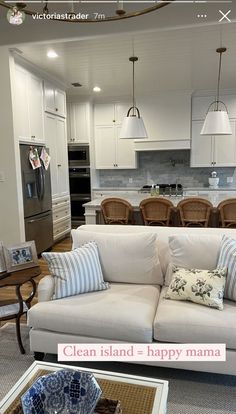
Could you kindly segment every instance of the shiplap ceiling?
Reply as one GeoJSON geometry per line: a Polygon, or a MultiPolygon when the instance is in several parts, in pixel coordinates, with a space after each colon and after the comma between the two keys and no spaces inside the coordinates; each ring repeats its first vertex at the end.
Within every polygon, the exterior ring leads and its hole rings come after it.
{"type": "Polygon", "coordinates": [[[153,93],[170,90],[188,90],[215,89],[218,69],[218,56],[215,51],[221,44],[229,49],[223,56],[222,77],[222,88],[229,89],[236,87],[236,23],[222,25],[218,24],[168,30],[144,31],[133,34],[120,34],[103,36],[90,39],[38,44],[24,44],[16,46],[22,51],[25,58],[65,83],[68,95],[95,95],[92,91],[93,86],[97,85],[101,87],[102,91],[99,96],[118,96],[130,94],[131,86],[131,65],[127,59],[133,54],[133,47],[135,54],[139,57],[139,61],[136,65],[136,93],[153,93]],[[49,49],[55,50],[59,56],[54,60],[47,58],[46,54],[49,49]],[[73,82],[78,82],[82,84],[82,88],[74,88],[69,85],[73,82]]]}

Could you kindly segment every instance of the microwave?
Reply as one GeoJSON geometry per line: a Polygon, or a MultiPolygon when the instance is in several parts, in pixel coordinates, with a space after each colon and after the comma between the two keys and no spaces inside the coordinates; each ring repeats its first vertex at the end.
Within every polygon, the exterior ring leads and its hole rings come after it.
{"type": "Polygon", "coordinates": [[[68,148],[68,155],[69,167],[88,166],[90,165],[89,150],[89,146],[87,145],[79,145],[73,144],[75,145],[69,145],[68,148]]]}

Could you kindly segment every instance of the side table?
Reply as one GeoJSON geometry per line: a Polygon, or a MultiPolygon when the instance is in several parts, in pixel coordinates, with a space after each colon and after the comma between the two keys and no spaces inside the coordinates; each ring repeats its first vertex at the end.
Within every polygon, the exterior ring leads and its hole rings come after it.
{"type": "Polygon", "coordinates": [[[36,291],[36,283],[33,279],[41,274],[41,270],[39,266],[35,266],[27,269],[16,271],[10,273],[6,272],[0,274],[0,288],[15,286],[16,299],[4,300],[0,301],[0,307],[9,305],[18,304],[18,310],[8,314],[5,316],[0,316],[0,321],[4,321],[9,320],[15,318],[16,322],[16,331],[17,339],[21,353],[24,354],[25,350],[23,346],[21,338],[20,325],[20,319],[23,314],[27,312],[31,305],[32,299],[34,298],[36,291]],[[22,296],[21,291],[21,286],[28,282],[30,282],[32,286],[32,290],[29,296],[25,300],[22,296]]]}

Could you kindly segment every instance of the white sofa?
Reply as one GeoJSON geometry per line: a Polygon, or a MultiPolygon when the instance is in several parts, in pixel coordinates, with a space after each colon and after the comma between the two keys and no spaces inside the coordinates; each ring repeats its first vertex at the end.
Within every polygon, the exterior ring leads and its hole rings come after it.
{"type": "MultiPolygon", "coordinates": [[[[56,300],[51,300],[54,289],[54,277],[46,276],[39,282],[38,293],[39,302],[28,311],[28,324],[31,328],[30,333],[30,348],[36,353],[48,353],[57,354],[57,343],[99,343],[106,342],[113,343],[126,342],[149,343],[153,341],[168,343],[226,343],[226,362],[158,362],[149,364],[178,368],[236,375],[236,302],[224,300],[224,311],[188,302],[163,299],[167,289],[163,281],[158,284],[132,283],[110,283],[110,288],[106,290],[78,295],[56,300]]],[[[187,228],[132,226],[85,225],[76,230],[80,236],[85,237],[85,232],[92,232],[95,240],[97,235],[103,233],[120,234],[157,233],[157,253],[160,263],[162,272],[165,278],[170,257],[170,252],[168,242],[169,236],[181,234],[198,235],[228,235],[236,239],[236,229],[204,228],[187,228]]],[[[219,237],[217,243],[219,248],[221,237],[219,237]]],[[[123,281],[127,278],[123,276],[123,281]]]]}

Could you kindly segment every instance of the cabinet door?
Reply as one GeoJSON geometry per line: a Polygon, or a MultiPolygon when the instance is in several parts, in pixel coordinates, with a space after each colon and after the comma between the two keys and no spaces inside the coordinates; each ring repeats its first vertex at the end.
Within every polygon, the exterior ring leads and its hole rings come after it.
{"type": "Polygon", "coordinates": [[[115,106],[115,118],[116,124],[122,124],[123,121],[126,116],[130,106],[127,104],[120,103],[116,103],[115,106]]]}
{"type": "Polygon", "coordinates": [[[45,138],[46,144],[49,148],[50,157],[51,157],[50,163],[51,183],[52,194],[52,198],[56,198],[60,196],[59,192],[58,183],[58,177],[57,156],[57,129],[56,120],[55,116],[46,113],[45,116],[45,138]]]}
{"type": "Polygon", "coordinates": [[[55,113],[55,90],[52,84],[46,81],[44,81],[44,108],[46,112],[55,113]]]}
{"type": "Polygon", "coordinates": [[[208,167],[213,165],[212,150],[212,137],[210,136],[206,136],[200,135],[201,130],[203,123],[203,121],[194,121],[192,124],[192,131],[191,154],[191,167],[208,167]]]}
{"type": "Polygon", "coordinates": [[[86,103],[72,103],[74,104],[69,104],[69,111],[68,109],[69,121],[70,125],[68,129],[70,135],[68,140],[71,142],[85,143],[89,143],[89,117],[88,104],[86,103]]]}
{"type": "Polygon", "coordinates": [[[135,169],[137,166],[136,159],[137,161],[136,153],[134,149],[134,141],[130,139],[121,139],[119,138],[121,127],[122,126],[117,126],[113,128],[115,129],[116,142],[116,166],[117,168],[128,169],[135,169]]]}
{"type": "Polygon", "coordinates": [[[218,167],[225,167],[236,166],[236,145],[235,126],[235,122],[231,120],[232,135],[215,136],[214,139],[214,165],[218,167]]]}
{"type": "Polygon", "coordinates": [[[116,168],[116,156],[115,158],[116,150],[116,142],[114,134],[114,126],[97,126],[95,129],[95,159],[96,169],[111,169],[116,168]]]}
{"type": "Polygon", "coordinates": [[[56,115],[63,117],[66,117],[66,97],[65,92],[59,89],[55,89],[55,109],[56,115]]]}
{"type": "Polygon", "coordinates": [[[30,137],[29,113],[28,100],[28,73],[20,67],[16,65],[15,70],[14,96],[14,113],[15,131],[17,139],[21,141],[29,141],[30,137]]]}
{"type": "Polygon", "coordinates": [[[57,163],[58,189],[59,195],[62,196],[69,194],[69,181],[68,176],[69,172],[68,167],[68,154],[67,149],[66,128],[65,121],[64,119],[56,118],[56,124],[57,122],[56,129],[57,132],[56,137],[57,159],[57,163]]]}
{"type": "Polygon", "coordinates": [[[31,140],[38,142],[44,142],[43,116],[43,93],[42,80],[33,75],[30,75],[28,84],[29,88],[29,114],[30,128],[31,140]]]}
{"type": "Polygon", "coordinates": [[[94,114],[94,120],[95,126],[98,125],[113,125],[113,124],[115,121],[115,109],[114,104],[97,104],[95,105],[94,114]]]}
{"type": "Polygon", "coordinates": [[[193,97],[192,100],[192,120],[204,120],[208,109],[210,105],[215,99],[215,97],[213,96],[207,96],[203,97],[193,97]]]}

